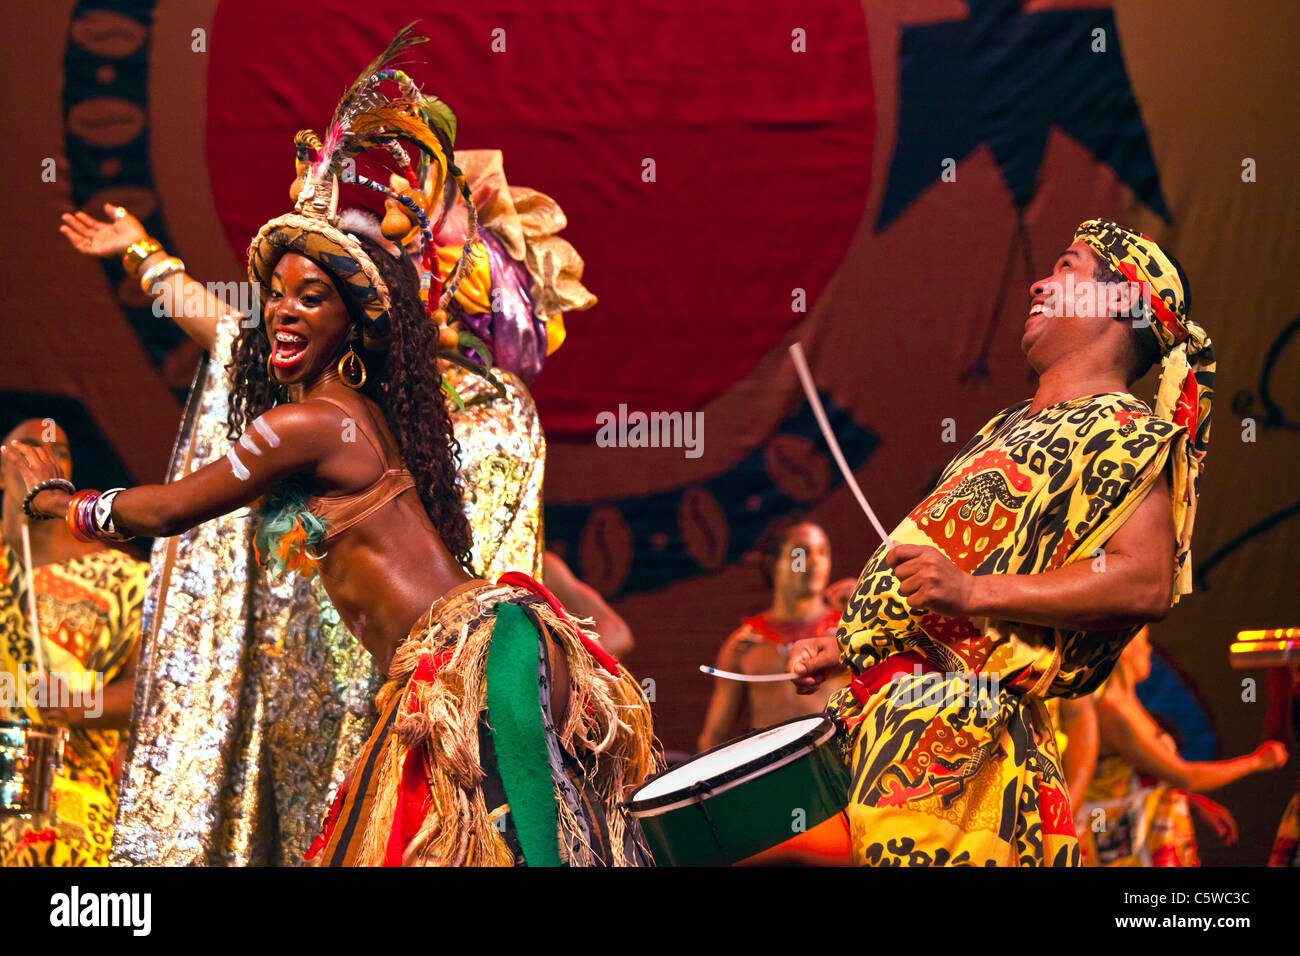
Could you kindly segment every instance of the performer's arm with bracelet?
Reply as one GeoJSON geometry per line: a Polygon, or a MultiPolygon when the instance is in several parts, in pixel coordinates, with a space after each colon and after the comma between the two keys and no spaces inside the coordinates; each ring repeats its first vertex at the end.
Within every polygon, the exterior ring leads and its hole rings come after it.
{"type": "MultiPolygon", "coordinates": [[[[331,436],[340,434],[332,408],[307,403],[278,406],[258,417],[225,457],[169,484],[143,485],[118,491],[103,507],[98,492],[71,492],[61,489],[44,489],[31,498],[32,511],[39,516],[66,518],[75,535],[85,539],[122,540],[135,535],[170,536],[254,502],[285,476],[317,466],[331,453],[331,436]]],[[[13,458],[27,486],[62,476],[49,450],[12,442],[2,447],[4,454],[13,458]]]]}
{"type": "Polygon", "coordinates": [[[142,224],[122,207],[106,203],[105,211],[112,218],[110,222],[97,220],[83,212],[63,215],[60,231],[78,251],[103,258],[121,258],[129,276],[140,282],[144,293],[159,297],[164,310],[191,339],[209,352],[215,345],[218,321],[235,321],[236,315],[201,283],[189,276],[182,261],[168,255],[161,245],[148,236],[142,224]]]}

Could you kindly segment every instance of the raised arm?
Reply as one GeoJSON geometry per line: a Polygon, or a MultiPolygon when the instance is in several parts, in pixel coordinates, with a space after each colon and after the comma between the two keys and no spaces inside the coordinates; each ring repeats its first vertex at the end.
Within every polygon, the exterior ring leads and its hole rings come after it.
{"type": "MultiPolygon", "coordinates": [[[[219,321],[239,321],[239,313],[211,293],[207,287],[180,270],[161,278],[145,291],[158,297],[158,306],[192,339],[208,352],[214,347],[219,321]]],[[[77,251],[104,258],[122,258],[132,245],[148,238],[142,224],[122,207],[105,204],[105,212],[111,217],[109,222],[97,220],[81,211],[63,215],[60,231],[77,251]]],[[[140,260],[132,278],[138,280],[167,258],[167,252],[159,250],[140,260]]],[[[234,282],[225,287],[239,288],[234,282]]]]}
{"type": "MultiPolygon", "coordinates": [[[[112,518],[117,530],[128,535],[171,536],[253,502],[281,478],[306,469],[315,469],[339,444],[338,414],[329,406],[307,403],[278,406],[255,419],[224,458],[209,464],[172,483],[136,486],[120,492],[112,503],[112,518]]],[[[28,447],[12,442],[4,446],[4,454],[17,457],[17,466],[28,489],[45,478],[60,477],[49,449],[28,447]]],[[[71,496],[60,489],[42,491],[31,500],[34,511],[45,516],[63,518],[71,496]]]]}

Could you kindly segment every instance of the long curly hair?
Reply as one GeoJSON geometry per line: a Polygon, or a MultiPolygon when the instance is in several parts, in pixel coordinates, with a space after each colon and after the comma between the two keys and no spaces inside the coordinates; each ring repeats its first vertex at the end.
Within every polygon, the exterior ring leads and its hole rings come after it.
{"type": "MultiPolygon", "coordinates": [[[[396,441],[404,464],[413,477],[423,505],[444,545],[468,573],[475,574],[471,561],[472,536],[462,503],[462,491],[457,468],[460,449],[455,437],[437,366],[437,331],[426,315],[419,294],[419,279],[409,256],[394,257],[369,235],[352,233],[376,266],[389,291],[391,339],[384,352],[367,351],[361,344],[359,307],[336,278],[331,275],[353,319],[348,339],[370,373],[361,392],[378,404],[396,441]]],[[[233,384],[228,416],[228,439],[235,440],[252,420],[274,406],[288,400],[288,389],[268,376],[267,366],[272,347],[260,322],[254,328],[242,327],[232,349],[232,360],[227,367],[233,384]]]]}

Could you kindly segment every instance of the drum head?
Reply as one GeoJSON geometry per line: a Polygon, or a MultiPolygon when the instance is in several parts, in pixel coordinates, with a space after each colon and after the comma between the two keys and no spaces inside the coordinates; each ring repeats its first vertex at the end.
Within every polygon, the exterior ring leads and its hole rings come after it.
{"type": "Polygon", "coordinates": [[[823,713],[792,718],[767,728],[762,728],[708,750],[672,769],[650,779],[633,793],[629,802],[633,814],[667,806],[699,794],[719,790],[804,753],[832,737],[837,730],[833,721],[823,713]]]}

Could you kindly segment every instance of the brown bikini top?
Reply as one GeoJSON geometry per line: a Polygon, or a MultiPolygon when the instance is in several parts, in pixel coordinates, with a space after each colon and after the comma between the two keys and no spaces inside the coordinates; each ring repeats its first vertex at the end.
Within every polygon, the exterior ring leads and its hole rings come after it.
{"type": "Polygon", "coordinates": [[[339,534],[368,517],[408,489],[415,487],[414,479],[405,467],[395,468],[389,466],[387,455],[371,433],[351,411],[339,401],[321,396],[318,400],[334,405],[355,421],[359,428],[387,470],[373,483],[361,491],[339,496],[314,496],[308,499],[306,508],[326,522],[327,532],[320,545],[325,545],[339,534]]]}

